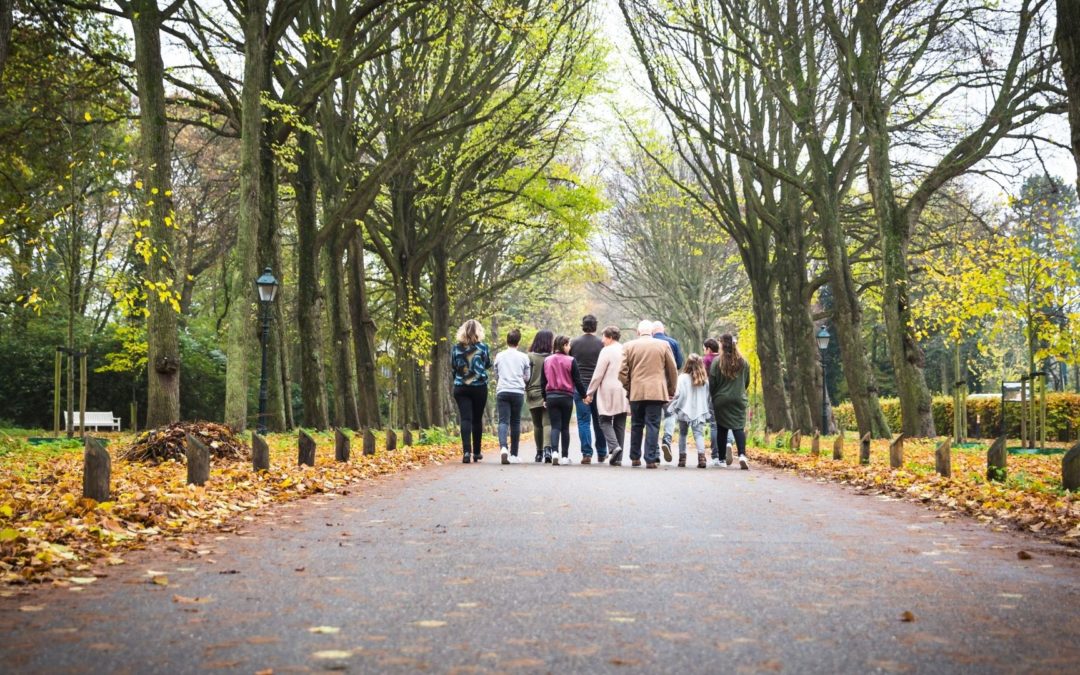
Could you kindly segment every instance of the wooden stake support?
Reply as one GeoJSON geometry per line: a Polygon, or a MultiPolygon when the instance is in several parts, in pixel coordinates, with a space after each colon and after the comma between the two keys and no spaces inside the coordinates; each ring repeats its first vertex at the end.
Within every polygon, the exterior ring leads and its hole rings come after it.
{"type": "Polygon", "coordinates": [[[103,440],[87,436],[84,441],[84,460],[83,497],[100,502],[109,501],[110,493],[111,458],[106,448],[106,444],[103,440]]]}
{"type": "Polygon", "coordinates": [[[891,441],[889,446],[890,466],[893,469],[897,469],[902,468],[903,464],[904,444],[904,434],[900,433],[896,438],[891,441]]]}
{"type": "Polygon", "coordinates": [[[253,470],[258,471],[265,471],[270,469],[270,463],[269,448],[265,439],[257,433],[252,433],[252,462],[253,470]]]}
{"type": "Polygon", "coordinates": [[[393,428],[388,428],[386,431],[386,447],[387,451],[391,451],[396,450],[397,446],[397,435],[393,428]]]}
{"type": "Polygon", "coordinates": [[[209,447],[196,437],[190,434],[186,434],[186,442],[187,484],[202,486],[209,480],[210,460],[209,447]]]}
{"type": "Polygon", "coordinates": [[[833,447],[833,460],[839,461],[843,459],[843,454],[844,440],[842,435],[840,435],[834,440],[833,447]]]}
{"type": "Polygon", "coordinates": [[[344,433],[339,429],[335,429],[335,460],[339,462],[348,462],[350,457],[351,447],[351,441],[349,436],[344,433]]]}
{"type": "Polygon", "coordinates": [[[951,439],[945,439],[935,450],[935,468],[938,474],[944,477],[951,477],[951,451],[952,443],[951,439]]]}
{"type": "Polygon", "coordinates": [[[316,443],[313,437],[304,430],[300,428],[298,436],[298,465],[315,466],[316,443]]]}
{"type": "Polygon", "coordinates": [[[991,481],[1004,481],[1007,475],[1007,438],[1003,435],[996,439],[990,448],[987,453],[987,479],[991,481]]]}
{"type": "Polygon", "coordinates": [[[375,446],[376,442],[374,434],[370,429],[365,429],[363,443],[363,455],[373,455],[377,452],[375,446]]]}
{"type": "Polygon", "coordinates": [[[811,455],[815,457],[820,456],[820,434],[816,429],[812,438],[811,455]]]}

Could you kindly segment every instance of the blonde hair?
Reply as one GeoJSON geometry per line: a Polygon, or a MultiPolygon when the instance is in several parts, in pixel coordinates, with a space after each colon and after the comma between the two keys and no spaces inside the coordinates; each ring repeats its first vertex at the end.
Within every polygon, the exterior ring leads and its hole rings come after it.
{"type": "Polygon", "coordinates": [[[695,353],[691,353],[688,357],[684,365],[683,372],[690,375],[693,386],[700,386],[705,385],[708,381],[708,375],[701,356],[695,353]]]}
{"type": "Polygon", "coordinates": [[[467,346],[476,344],[482,342],[485,336],[484,330],[480,323],[473,319],[469,319],[460,326],[456,334],[456,338],[459,344],[467,346]]]}

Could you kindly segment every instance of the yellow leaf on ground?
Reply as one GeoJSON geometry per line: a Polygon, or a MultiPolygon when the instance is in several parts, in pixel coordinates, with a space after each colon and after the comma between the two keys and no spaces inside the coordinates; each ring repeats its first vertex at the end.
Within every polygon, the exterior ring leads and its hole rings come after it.
{"type": "Polygon", "coordinates": [[[151,578],[152,583],[161,586],[166,586],[169,584],[169,580],[167,576],[163,575],[158,575],[151,578]]]}
{"type": "Polygon", "coordinates": [[[95,577],[72,577],[68,579],[73,583],[81,585],[87,585],[95,582],[98,579],[95,577]]]}
{"type": "Polygon", "coordinates": [[[308,629],[310,633],[317,634],[336,634],[340,632],[340,628],[332,626],[315,626],[308,629]]]}
{"type": "Polygon", "coordinates": [[[414,622],[414,625],[421,627],[433,628],[436,627],[441,627],[446,625],[446,621],[434,620],[421,620],[414,622]]]}

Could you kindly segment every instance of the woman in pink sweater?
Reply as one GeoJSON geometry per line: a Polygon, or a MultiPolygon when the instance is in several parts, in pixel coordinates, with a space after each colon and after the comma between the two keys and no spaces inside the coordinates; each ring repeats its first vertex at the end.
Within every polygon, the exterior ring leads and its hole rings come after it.
{"type": "Polygon", "coordinates": [[[580,377],[576,360],[569,355],[570,338],[564,335],[560,335],[555,338],[553,352],[544,362],[541,378],[541,388],[546,408],[550,417],[552,465],[560,464],[559,447],[561,440],[561,451],[562,463],[567,464],[571,463],[568,455],[570,442],[569,429],[570,418],[574,407],[574,397],[575,391],[583,399],[586,405],[591,403],[580,377]]]}

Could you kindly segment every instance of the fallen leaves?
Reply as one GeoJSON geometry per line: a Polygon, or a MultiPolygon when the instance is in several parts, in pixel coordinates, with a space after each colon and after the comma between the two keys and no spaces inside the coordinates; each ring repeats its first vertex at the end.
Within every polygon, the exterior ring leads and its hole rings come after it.
{"type": "Polygon", "coordinates": [[[315,626],[309,628],[308,632],[315,634],[336,634],[340,632],[340,627],[330,626],[315,626]]]}
{"type": "Polygon", "coordinates": [[[169,580],[167,576],[163,575],[157,575],[150,578],[151,583],[161,586],[169,586],[169,580]]]}
{"type": "MultiPolygon", "coordinates": [[[[296,466],[296,435],[275,433],[268,438],[271,449],[271,470],[255,473],[247,460],[213,459],[209,483],[201,487],[187,485],[185,464],[169,459],[155,466],[121,459],[119,449],[131,444],[132,434],[113,435],[109,450],[113,457],[111,501],[99,503],[78,497],[82,492],[82,448],[68,448],[37,467],[15,452],[0,457],[0,583],[26,583],[68,578],[82,566],[99,561],[110,566],[123,564],[119,551],[142,547],[155,540],[184,538],[196,532],[218,529],[228,531],[235,518],[266,505],[334,491],[382,475],[439,462],[458,452],[455,446],[414,446],[372,456],[355,455],[347,464],[333,461],[333,434],[315,433],[318,446],[316,467],[296,466]]],[[[240,572],[227,569],[224,574],[240,572]]]]}
{"type": "Polygon", "coordinates": [[[1026,551],[1020,550],[1017,554],[1018,559],[1023,560],[1028,560],[1032,559],[1032,555],[1026,551]]]}
{"type": "Polygon", "coordinates": [[[414,622],[414,624],[419,627],[434,628],[446,626],[446,622],[439,620],[422,620],[414,622]]]}
{"type": "Polygon", "coordinates": [[[888,440],[872,440],[870,465],[860,465],[855,441],[849,441],[845,459],[837,461],[826,455],[815,457],[807,452],[796,452],[774,447],[755,447],[755,459],[769,465],[806,475],[854,486],[871,494],[898,497],[978,517],[988,522],[1005,523],[1044,535],[1051,535],[1060,543],[1080,547],[1080,493],[1063,492],[1061,488],[1061,460],[1059,456],[1029,455],[1009,455],[1009,478],[1004,482],[986,481],[985,450],[978,448],[952,450],[952,477],[946,479],[935,472],[934,439],[912,439],[904,442],[904,467],[894,470],[888,464],[888,440]]]}
{"type": "Polygon", "coordinates": [[[904,611],[901,615],[900,621],[905,622],[915,622],[915,616],[912,612],[908,611],[904,611]]]}
{"type": "Polygon", "coordinates": [[[172,599],[174,603],[183,604],[206,604],[212,602],[213,598],[212,596],[198,597],[188,597],[174,594],[172,599]]]}

